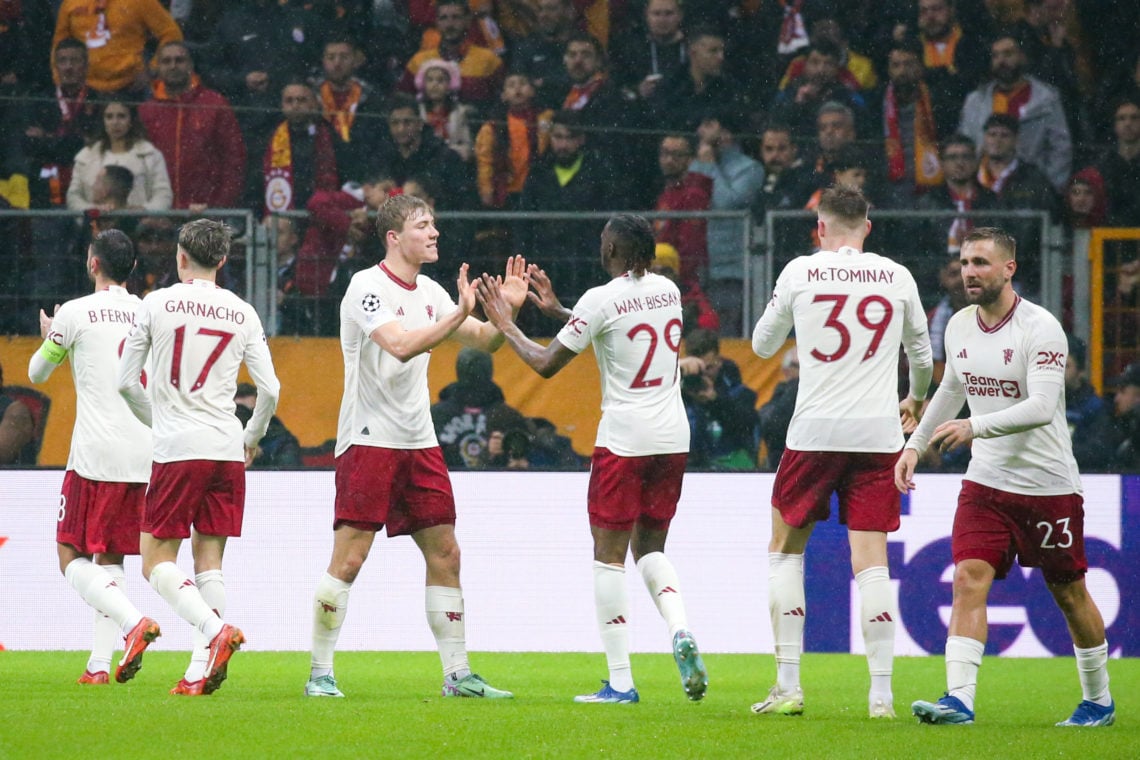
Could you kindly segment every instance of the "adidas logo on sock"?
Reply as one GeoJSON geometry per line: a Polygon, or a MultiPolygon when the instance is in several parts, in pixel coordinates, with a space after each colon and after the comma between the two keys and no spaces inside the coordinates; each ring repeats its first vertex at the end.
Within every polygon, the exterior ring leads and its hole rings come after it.
{"type": "Polygon", "coordinates": [[[793,610],[788,611],[783,613],[784,616],[797,616],[804,617],[805,613],[802,607],[798,607],[793,610]]]}
{"type": "Polygon", "coordinates": [[[624,616],[619,615],[619,616],[607,622],[606,625],[611,625],[626,624],[626,620],[625,620],[624,616]]]}
{"type": "Polygon", "coordinates": [[[662,594],[669,593],[679,593],[677,590],[670,586],[666,586],[658,592],[657,596],[661,596],[662,594]]]}
{"type": "Polygon", "coordinates": [[[337,606],[323,601],[318,604],[320,604],[323,612],[328,613],[333,613],[337,612],[337,606]]]}
{"type": "Polygon", "coordinates": [[[884,612],[880,614],[869,620],[869,622],[894,622],[889,612],[884,612]]]}

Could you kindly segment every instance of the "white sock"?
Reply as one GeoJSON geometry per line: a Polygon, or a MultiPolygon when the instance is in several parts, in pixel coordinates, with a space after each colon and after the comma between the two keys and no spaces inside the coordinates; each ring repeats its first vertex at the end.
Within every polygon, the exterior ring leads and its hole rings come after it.
{"type": "Polygon", "coordinates": [[[107,570],[85,558],[80,557],[71,561],[65,569],[65,577],[68,582],[90,606],[111,618],[123,634],[127,633],[142,619],[142,615],[122,592],[114,578],[107,570]]]}
{"type": "Polygon", "coordinates": [[[326,572],[320,579],[315,593],[314,604],[310,679],[332,674],[335,646],[347,612],[347,607],[352,583],[335,578],[326,572]]]}
{"type": "Polygon", "coordinates": [[[610,684],[617,691],[628,691],[634,687],[629,655],[628,616],[628,605],[624,566],[612,565],[595,561],[593,569],[596,615],[608,667],[610,684]]]}
{"type": "Polygon", "coordinates": [[[969,710],[973,711],[975,700],[978,673],[984,652],[984,643],[974,639],[962,636],[949,636],[947,642],[945,651],[947,680],[947,691],[949,695],[958,698],[969,710]]]}
{"type": "Polygon", "coordinates": [[[1074,651],[1084,700],[1106,707],[1113,703],[1109,688],[1109,678],[1107,670],[1108,646],[1106,641],[1099,646],[1085,649],[1074,646],[1074,651]]]}
{"type": "Polygon", "coordinates": [[[775,656],[777,664],[777,684],[781,692],[792,691],[800,686],[800,676],[799,672],[806,607],[804,585],[803,555],[769,552],[769,609],[775,646],[775,656]]]}
{"type": "MultiPolygon", "coordinates": [[[[98,610],[94,610],[93,647],[85,670],[92,673],[103,672],[109,673],[111,660],[117,645],[122,639],[122,633],[118,624],[109,616],[98,610]]],[[[115,585],[122,591],[125,586],[125,571],[121,564],[101,565],[111,577],[115,585]]]]}
{"type": "Polygon", "coordinates": [[[470,674],[465,638],[464,607],[461,589],[441,586],[426,586],[425,605],[428,622],[436,641],[445,678],[450,677],[454,682],[470,674]]]}
{"type": "MultiPolygon", "coordinates": [[[[203,599],[219,618],[224,619],[226,604],[224,578],[221,569],[204,571],[195,575],[195,582],[203,599]]],[[[205,677],[206,666],[208,661],[210,639],[195,628],[191,634],[192,652],[190,662],[183,678],[189,682],[198,681],[205,677]]]]}
{"type": "Polygon", "coordinates": [[[669,630],[671,637],[681,630],[687,630],[687,618],[678,578],[673,565],[663,552],[652,552],[642,557],[637,563],[637,567],[641,574],[646,586],[669,630]]]}
{"type": "Polygon", "coordinates": [[[224,624],[205,601],[198,589],[185,573],[174,562],[160,562],[151,571],[149,580],[152,587],[176,613],[210,640],[217,636],[224,624]]]}
{"type": "Polygon", "coordinates": [[[899,615],[894,590],[890,581],[888,567],[876,566],[864,570],[855,576],[861,598],[861,623],[871,681],[870,696],[871,704],[877,699],[882,699],[889,703],[893,701],[891,683],[896,626],[899,615]]]}

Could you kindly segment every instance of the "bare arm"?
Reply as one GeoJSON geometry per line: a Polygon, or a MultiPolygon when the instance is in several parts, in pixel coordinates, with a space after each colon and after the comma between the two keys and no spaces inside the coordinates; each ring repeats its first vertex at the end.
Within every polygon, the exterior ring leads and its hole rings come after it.
{"type": "Polygon", "coordinates": [[[14,400],[7,408],[0,423],[0,463],[4,464],[14,462],[19,455],[21,449],[31,441],[34,434],[34,426],[30,410],[24,404],[14,400]]]}
{"type": "Polygon", "coordinates": [[[495,278],[485,275],[476,282],[477,296],[484,309],[489,322],[494,325],[517,355],[529,366],[544,378],[552,377],[578,355],[555,338],[545,347],[527,338],[513,321],[514,315],[511,307],[503,295],[503,288],[495,278]]]}
{"type": "Polygon", "coordinates": [[[475,296],[474,291],[467,278],[468,266],[466,263],[461,266],[457,282],[459,296],[457,309],[438,321],[426,326],[406,331],[398,320],[392,320],[377,327],[370,333],[370,339],[401,362],[406,362],[440,344],[461,326],[468,317],[475,304],[475,296]]]}

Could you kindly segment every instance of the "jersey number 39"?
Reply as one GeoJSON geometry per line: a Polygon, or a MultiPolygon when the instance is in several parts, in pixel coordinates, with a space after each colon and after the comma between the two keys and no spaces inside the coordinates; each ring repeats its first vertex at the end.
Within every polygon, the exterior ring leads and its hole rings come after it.
{"type": "MultiPolygon", "coordinates": [[[[859,325],[872,333],[870,342],[862,357],[863,362],[876,355],[893,317],[893,307],[890,301],[880,295],[870,295],[859,300],[855,307],[855,317],[859,325]],[[877,318],[872,317],[874,311],[881,311],[877,318]],[[878,306],[880,309],[872,310],[871,306],[878,306]]],[[[815,359],[825,362],[837,361],[846,355],[851,348],[852,337],[848,322],[850,315],[843,315],[849,296],[841,294],[829,295],[821,294],[813,297],[813,303],[830,302],[834,305],[823,325],[839,333],[839,345],[831,354],[825,354],[817,348],[812,349],[811,354],[815,359]]]]}

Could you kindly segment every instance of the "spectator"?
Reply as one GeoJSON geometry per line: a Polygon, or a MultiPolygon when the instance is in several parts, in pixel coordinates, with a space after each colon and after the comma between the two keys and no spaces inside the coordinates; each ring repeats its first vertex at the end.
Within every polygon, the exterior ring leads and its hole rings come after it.
{"type": "MultiPolygon", "coordinates": [[[[831,175],[826,185],[816,190],[809,199],[804,208],[812,211],[816,210],[826,189],[833,187],[845,187],[857,190],[866,195],[865,191],[869,170],[869,163],[867,155],[855,145],[847,145],[840,149],[829,163],[831,175]]],[[[817,227],[813,227],[810,234],[812,249],[819,250],[820,244],[817,227]]],[[[782,267],[785,262],[777,262],[782,267]]],[[[799,254],[792,253],[792,257],[799,254]]]]}
{"type": "MultiPolygon", "coordinates": [[[[714,182],[709,176],[690,171],[695,152],[692,139],[688,135],[674,134],[662,138],[659,151],[659,166],[664,182],[664,188],[658,197],[655,206],[655,211],[706,211],[710,206],[714,182]]],[[[681,259],[676,271],[681,281],[687,283],[698,283],[707,276],[708,252],[706,220],[697,218],[658,219],[654,222],[656,242],[671,244],[681,259]]]]}
{"type": "Polygon", "coordinates": [[[613,78],[628,96],[649,100],[653,97],[661,83],[686,67],[688,60],[687,45],[683,28],[684,14],[680,0],[648,0],[645,5],[644,17],[645,27],[631,32],[613,46],[613,78]]]}
{"type": "MultiPolygon", "coordinates": [[[[695,162],[690,165],[690,171],[702,174],[712,179],[713,186],[710,209],[716,211],[750,209],[764,183],[764,168],[740,149],[736,136],[743,132],[743,122],[733,109],[719,113],[705,114],[697,131],[700,141],[695,162]]],[[[708,226],[709,292],[722,323],[722,335],[741,336],[743,328],[743,257],[751,253],[745,249],[743,232],[739,219],[710,220],[708,226]]]]}
{"type": "MultiPolygon", "coordinates": [[[[917,208],[921,210],[956,210],[960,212],[980,211],[998,208],[998,196],[988,188],[979,184],[978,177],[979,165],[975,142],[970,138],[956,133],[944,141],[941,150],[941,163],[944,174],[944,183],[931,189],[918,200],[917,208]]],[[[958,256],[962,239],[976,226],[988,226],[966,217],[947,220],[935,220],[929,223],[930,237],[919,248],[932,253],[945,253],[954,258],[958,256]]],[[[925,283],[915,274],[921,289],[925,283]]],[[[927,235],[918,235],[913,239],[925,239],[927,235]]]]}
{"type": "MultiPolygon", "coordinates": [[[[552,119],[550,148],[531,169],[524,187],[520,206],[523,211],[603,211],[616,207],[612,179],[603,160],[588,147],[587,135],[582,126],[580,113],[563,110],[555,113],[552,119]]],[[[603,225],[600,220],[582,221],[541,221],[531,224],[523,237],[523,250],[528,257],[548,272],[551,280],[558,282],[569,300],[575,300],[587,289],[603,281],[603,273],[597,259],[583,242],[597,238],[603,225]]]]}
{"type": "MultiPolygon", "coordinates": [[[[979,184],[993,191],[999,198],[999,208],[1008,210],[1031,209],[1050,211],[1055,217],[1058,209],[1058,199],[1049,178],[1034,163],[1018,157],[1018,139],[1019,121],[1010,114],[994,114],[989,116],[984,125],[983,154],[977,175],[979,184]]],[[[1011,222],[1008,226],[1018,243],[1018,266],[1019,284],[1027,294],[1036,294],[1040,279],[1039,264],[1042,244],[1039,221],[1011,222]]]]}
{"type": "MultiPolygon", "coordinates": [[[[986,73],[986,51],[977,34],[965,33],[957,18],[955,0],[919,0],[917,8],[917,27],[923,47],[923,63],[926,70],[926,80],[931,89],[943,94],[949,102],[961,102],[969,91],[979,84],[986,73]]],[[[899,30],[898,38],[909,33],[905,30],[899,30]]]]}
{"type": "Polygon", "coordinates": [[[469,122],[472,108],[459,102],[460,73],[459,68],[454,62],[436,59],[424,62],[415,76],[415,82],[421,117],[434,133],[465,162],[471,161],[473,150],[472,137],[469,122]]]}
{"type": "Polygon", "coordinates": [[[378,209],[396,186],[390,175],[378,171],[362,184],[347,183],[338,191],[317,191],[306,206],[311,218],[294,266],[295,289],[299,297],[309,299],[312,317],[310,327],[317,335],[336,335],[338,330],[336,295],[341,294],[354,270],[368,266],[378,259],[373,256],[379,244],[367,214],[378,209]]]}
{"type": "Polygon", "coordinates": [[[89,51],[88,86],[102,93],[120,93],[129,91],[136,95],[144,94],[150,86],[144,58],[144,50],[148,40],[155,39],[160,46],[182,40],[182,33],[177,24],[157,0],[121,0],[94,2],[90,0],[63,0],[59,8],[52,44],[53,51],[64,38],[72,38],[84,43],[89,51]]]}
{"type": "Polygon", "coordinates": [[[78,40],[66,37],[56,45],[52,59],[53,68],[58,84],[49,90],[37,93],[28,103],[24,121],[23,153],[29,162],[31,204],[33,208],[64,207],[71,176],[71,168],[76,154],[85,147],[85,143],[101,131],[98,106],[90,97],[90,91],[86,85],[88,58],[86,46],[78,40]]]}
{"type": "Polygon", "coordinates": [[[1107,444],[1113,438],[1113,424],[1108,405],[1098,394],[1085,375],[1087,355],[1086,343],[1075,336],[1068,334],[1068,357],[1065,369],[1065,409],[1074,455],[1082,472],[1106,472],[1110,470],[1113,452],[1107,444]]]}
{"type": "Polygon", "coordinates": [[[1063,217],[1067,230],[1087,229],[1104,225],[1107,215],[1107,197],[1103,180],[1095,168],[1088,167],[1074,174],[1067,186],[1063,206],[1063,217]]]}
{"type": "Polygon", "coordinates": [[[465,0],[439,0],[436,4],[436,21],[440,39],[437,47],[419,50],[408,62],[398,88],[408,93],[415,93],[415,77],[424,62],[435,59],[442,59],[454,62],[458,65],[461,73],[459,97],[463,102],[477,104],[489,103],[501,89],[504,67],[501,59],[491,50],[483,46],[472,44],[465,39],[471,20],[471,13],[465,0]]]}
{"type": "MultiPolygon", "coordinates": [[[[850,49],[846,33],[839,19],[829,16],[821,16],[811,22],[809,39],[813,42],[824,39],[834,45],[839,51],[839,66],[838,77],[848,88],[856,91],[867,92],[874,90],[878,85],[878,79],[871,59],[850,49]]],[[[802,54],[796,56],[788,65],[780,82],[781,89],[802,76],[805,68],[807,56],[802,54]]]]}
{"type": "Polygon", "coordinates": [[[843,105],[851,110],[858,132],[870,133],[866,123],[866,105],[861,95],[847,87],[838,77],[841,51],[832,42],[821,39],[811,45],[806,55],[802,75],[792,80],[778,92],[772,103],[772,112],[775,117],[790,125],[798,138],[809,136],[823,105],[833,102],[843,105]]]}
{"type": "MultiPolygon", "coordinates": [[[[492,14],[494,3],[490,0],[468,0],[467,4],[472,14],[466,33],[465,40],[472,44],[488,48],[501,58],[506,52],[506,44],[498,23],[492,14]]],[[[419,50],[437,49],[441,38],[438,28],[428,25],[436,23],[435,0],[409,0],[409,17],[415,26],[426,26],[421,34],[419,50]],[[428,10],[427,5],[433,6],[428,10]]]]}
{"type": "Polygon", "coordinates": [[[311,86],[302,79],[285,84],[281,93],[281,110],[284,120],[274,130],[263,157],[262,172],[265,212],[272,213],[305,207],[316,191],[336,191],[339,186],[334,137],[330,128],[321,117],[315,94],[311,86]]]}
{"type": "MultiPolygon", "coordinates": [[[[277,416],[273,415],[270,420],[264,436],[256,447],[253,462],[249,467],[253,469],[299,469],[301,465],[301,449],[297,439],[277,416]]],[[[235,414],[242,423],[243,428],[249,423],[257,402],[257,387],[249,383],[238,383],[235,394],[235,414]]]]}
{"type": "Polygon", "coordinates": [[[320,30],[313,12],[296,3],[282,3],[275,0],[240,0],[228,4],[213,30],[202,57],[203,76],[232,102],[244,106],[273,108],[277,94],[290,81],[305,76],[319,53],[316,44],[320,30]]]}
{"type": "Polygon", "coordinates": [[[520,39],[514,47],[511,57],[512,70],[526,75],[536,90],[535,100],[540,109],[559,108],[570,84],[563,62],[563,56],[567,43],[574,32],[576,11],[571,0],[538,0],[535,9],[535,25],[533,31],[520,39]]]}
{"type": "Polygon", "coordinates": [[[504,81],[501,97],[503,109],[497,112],[497,117],[485,122],[477,134],[475,145],[478,193],[483,206],[488,208],[517,210],[530,168],[546,150],[550,141],[550,120],[553,112],[548,110],[540,112],[535,106],[536,90],[527,74],[512,72],[504,81]]]}
{"type": "Polygon", "coordinates": [[[720,329],[720,319],[708,298],[696,280],[686,282],[681,279],[679,272],[681,266],[680,257],[676,248],[668,243],[658,242],[655,248],[655,258],[649,270],[668,278],[676,284],[681,294],[683,323],[682,328],[682,339],[695,329],[702,329],[718,333],[720,329]]]}
{"type": "Polygon", "coordinates": [[[803,164],[789,126],[773,123],[764,129],[761,135],[760,152],[764,173],[764,181],[753,208],[758,223],[763,223],[765,214],[768,210],[786,210],[802,208],[811,195],[813,188],[813,173],[803,164]]]}
{"type": "Polygon", "coordinates": [[[296,279],[296,260],[301,240],[295,219],[284,216],[271,216],[264,220],[276,252],[277,280],[276,311],[277,321],[273,335],[297,335],[311,333],[314,327],[310,305],[303,300],[297,290],[296,279]]]}
{"type": "Polygon", "coordinates": [[[847,106],[835,101],[829,101],[821,106],[816,118],[816,140],[808,160],[808,164],[813,173],[812,190],[830,185],[832,172],[831,162],[844,148],[855,144],[856,137],[855,113],[847,106]]]}
{"type": "Polygon", "coordinates": [[[882,117],[887,170],[888,206],[895,208],[912,208],[916,196],[942,184],[943,176],[938,151],[939,140],[952,132],[957,102],[950,102],[928,87],[923,80],[922,51],[917,41],[905,39],[893,44],[888,55],[888,83],[882,98],[882,117]]]}
{"type": "Polygon", "coordinates": [[[932,382],[936,385],[941,382],[946,366],[945,337],[946,327],[951,317],[969,303],[966,296],[965,287],[961,273],[962,267],[960,257],[954,256],[945,259],[938,276],[941,297],[934,308],[928,314],[928,321],[933,360],[933,371],[932,382]]]}
{"type": "Polygon", "coordinates": [[[487,449],[491,431],[509,431],[515,429],[525,429],[526,424],[524,416],[505,403],[501,388],[493,381],[493,362],[490,354],[466,346],[459,351],[456,361],[456,381],[443,388],[439,395],[439,401],[430,408],[437,437],[449,469],[480,469],[487,467],[492,455],[487,449]]]}
{"type": "Polygon", "coordinates": [[[1115,145],[1104,153],[1094,165],[1104,180],[1108,198],[1108,214],[1110,223],[1115,226],[1140,227],[1140,98],[1120,99],[1113,112],[1113,129],[1115,137],[1115,145]]]}
{"type": "Polygon", "coordinates": [[[360,63],[360,54],[355,42],[345,36],[328,39],[324,44],[321,62],[324,77],[317,85],[322,112],[337,137],[337,162],[343,180],[359,182],[374,153],[384,142],[381,112],[384,107],[379,95],[369,83],[355,76],[360,63]]]}
{"type": "Polygon", "coordinates": [[[419,104],[410,96],[398,94],[393,96],[388,117],[389,139],[385,141],[377,152],[372,165],[384,171],[400,185],[414,174],[430,175],[446,185],[444,197],[440,199],[447,208],[463,208],[471,205],[475,194],[470,169],[420,118],[419,104]]]}
{"type": "Polygon", "coordinates": [[[1112,420],[1113,435],[1111,441],[1113,454],[1112,469],[1118,472],[1136,472],[1140,467],[1140,363],[1132,363],[1127,366],[1119,377],[1113,379],[1112,384],[1116,389],[1113,401],[1114,413],[1112,420]]]}
{"type": "Polygon", "coordinates": [[[691,430],[689,468],[717,470],[750,470],[756,468],[758,435],[755,392],[743,384],[738,365],[720,354],[718,337],[714,332],[698,329],[689,333],[685,340],[686,357],[679,364],[682,377],[682,395],[691,430]]]}
{"type": "Polygon", "coordinates": [[[127,288],[129,292],[141,298],[151,291],[171,286],[179,281],[176,266],[177,236],[178,230],[174,220],[168,217],[149,217],[141,219],[136,229],[135,239],[137,256],[136,265],[127,282],[127,288]]]}
{"type": "Polygon", "coordinates": [[[783,379],[775,388],[771,397],[758,411],[759,428],[760,438],[766,447],[765,470],[775,471],[786,447],[787,432],[795,407],[798,392],[799,366],[797,346],[793,346],[785,351],[781,359],[781,371],[783,379]]]}
{"type": "Polygon", "coordinates": [[[36,461],[34,420],[30,410],[24,403],[5,394],[3,368],[0,366],[0,465],[35,465],[36,461]]]}
{"type": "Polygon", "coordinates": [[[992,41],[990,50],[993,81],[976,89],[968,95],[963,105],[958,131],[981,143],[990,116],[997,114],[1008,115],[1020,123],[1015,155],[1042,169],[1056,190],[1062,190],[1071,173],[1072,147],[1069,130],[1062,105],[1056,90],[1044,82],[1025,73],[1027,62],[1019,40],[1010,34],[1001,34],[992,41]]]}
{"type": "Polygon", "coordinates": [[[219,93],[203,86],[195,72],[190,51],[183,42],[171,42],[160,46],[157,55],[158,80],[154,87],[154,99],[140,105],[139,114],[148,134],[165,158],[173,190],[173,206],[180,209],[235,208],[240,202],[246,173],[246,150],[237,120],[227,100],[219,93]]]}
{"type": "Polygon", "coordinates": [[[733,113],[737,122],[743,124],[749,108],[744,88],[725,73],[725,38],[717,29],[705,26],[688,30],[686,36],[686,51],[688,65],[677,69],[668,77],[662,80],[649,101],[655,125],[671,129],[694,131],[702,114],[714,109],[733,113]]]}
{"type": "Polygon", "coordinates": [[[68,209],[83,210],[95,207],[94,188],[97,179],[105,166],[116,165],[130,169],[134,179],[128,202],[128,206],[150,210],[170,209],[173,197],[165,160],[161,152],[150,142],[145,139],[143,125],[134,106],[119,100],[105,102],[101,112],[102,127],[93,143],[76,154],[67,196],[68,209]]]}

